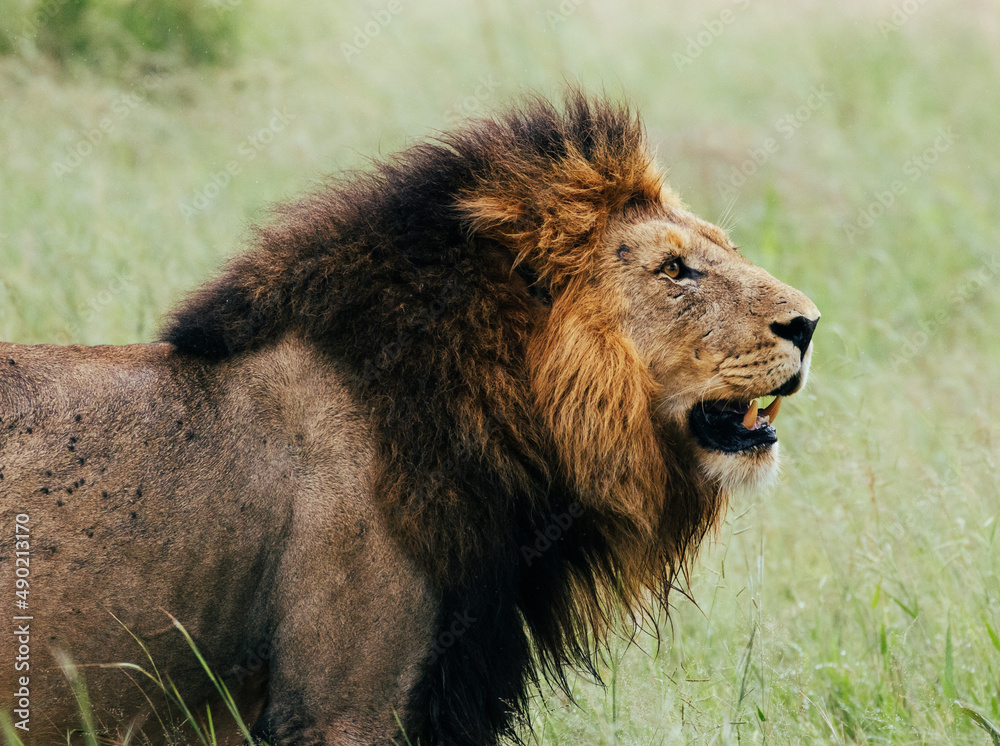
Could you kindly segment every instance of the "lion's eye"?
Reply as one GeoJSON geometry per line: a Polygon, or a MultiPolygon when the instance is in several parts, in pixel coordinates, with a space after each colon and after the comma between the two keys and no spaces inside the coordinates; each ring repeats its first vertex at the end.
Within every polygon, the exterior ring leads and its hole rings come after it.
{"type": "Polygon", "coordinates": [[[674,258],[665,262],[658,270],[657,276],[662,277],[666,277],[670,279],[677,279],[683,276],[687,270],[686,266],[680,258],[674,258]]]}

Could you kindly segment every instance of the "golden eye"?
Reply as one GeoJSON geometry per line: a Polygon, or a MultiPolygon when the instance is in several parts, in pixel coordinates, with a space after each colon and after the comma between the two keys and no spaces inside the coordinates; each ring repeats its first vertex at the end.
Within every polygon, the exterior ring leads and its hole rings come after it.
{"type": "Polygon", "coordinates": [[[663,275],[671,279],[677,279],[683,274],[685,267],[681,259],[677,258],[666,261],[661,267],[658,274],[663,275]]]}

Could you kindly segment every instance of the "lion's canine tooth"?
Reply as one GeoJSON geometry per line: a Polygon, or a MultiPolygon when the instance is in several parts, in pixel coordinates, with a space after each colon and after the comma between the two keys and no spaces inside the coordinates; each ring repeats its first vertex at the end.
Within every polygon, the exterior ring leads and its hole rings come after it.
{"type": "Polygon", "coordinates": [[[746,429],[752,430],[756,422],[758,413],[758,404],[755,398],[751,403],[747,412],[743,419],[743,424],[746,429]]]}
{"type": "Polygon", "coordinates": [[[778,396],[772,401],[770,405],[761,411],[761,415],[768,418],[769,422],[773,423],[777,416],[781,403],[782,397],[778,396]]]}

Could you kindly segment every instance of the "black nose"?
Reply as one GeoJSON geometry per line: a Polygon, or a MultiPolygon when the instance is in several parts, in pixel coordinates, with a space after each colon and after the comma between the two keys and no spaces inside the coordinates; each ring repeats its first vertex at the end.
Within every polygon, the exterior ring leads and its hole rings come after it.
{"type": "Polygon", "coordinates": [[[818,319],[810,319],[803,316],[799,316],[786,323],[771,322],[770,328],[778,337],[789,340],[804,354],[813,335],[818,319]]]}

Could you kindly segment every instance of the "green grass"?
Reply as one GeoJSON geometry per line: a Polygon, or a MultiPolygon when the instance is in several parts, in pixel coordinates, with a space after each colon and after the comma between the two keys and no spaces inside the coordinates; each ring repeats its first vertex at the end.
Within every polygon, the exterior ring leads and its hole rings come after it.
{"type": "Polygon", "coordinates": [[[698,605],[678,596],[660,643],[643,636],[638,647],[614,646],[605,689],[581,680],[574,684],[579,708],[552,694],[532,711],[540,744],[804,743],[885,744],[987,743],[1000,720],[1000,583],[997,540],[998,424],[1000,226],[996,207],[1000,13],[981,3],[924,4],[896,28],[890,2],[834,12],[818,2],[689,4],[599,3],[403,2],[356,55],[345,49],[385,4],[305,2],[294,7],[261,0],[226,10],[241,15],[243,55],[230,67],[107,80],[72,62],[63,70],[30,55],[0,59],[3,166],[0,170],[0,338],[22,342],[120,343],[154,339],[161,315],[238,247],[238,239],[270,202],[310,188],[322,173],[358,165],[530,88],[552,93],[567,79],[628,94],[641,110],[674,185],[699,214],[727,222],[746,255],[811,296],[825,314],[817,333],[813,383],[782,409],[783,477],[770,495],[736,501],[718,538],[706,546],[689,588],[698,605]],[[79,164],[58,176],[55,169],[104,117],[110,126],[79,164]],[[761,151],[770,137],[775,145],[738,190],[728,184],[734,168],[761,151]],[[215,195],[211,180],[231,161],[240,169],[215,195]],[[709,41],[687,65],[677,59],[703,31],[709,41]],[[707,29],[727,7],[733,14],[715,37],[707,29]],[[932,164],[918,160],[944,132],[932,164]],[[818,86],[825,97],[810,109],[807,97],[818,86]]]}
{"type": "MultiPolygon", "coordinates": [[[[170,616],[173,627],[186,643],[222,701],[222,710],[213,715],[211,707],[192,710],[172,680],[159,671],[145,644],[138,638],[132,635],[147,658],[143,665],[131,662],[97,664],[102,667],[119,669],[134,683],[135,678],[149,681],[164,697],[166,707],[152,712],[161,732],[168,737],[168,743],[182,743],[201,746],[217,746],[219,742],[215,718],[224,717],[232,719],[247,744],[252,741],[248,725],[243,720],[232,695],[223,680],[207,663],[187,629],[175,618],[170,616]]],[[[155,734],[151,732],[134,732],[130,725],[123,735],[111,737],[95,722],[86,685],[86,674],[63,652],[58,652],[56,656],[63,674],[71,685],[80,715],[80,727],[66,735],[68,744],[71,737],[83,746],[95,746],[112,743],[116,746],[146,746],[155,734]]],[[[15,728],[10,715],[6,710],[0,710],[0,730],[5,746],[26,746],[21,737],[25,733],[15,728]]],[[[265,741],[254,741],[255,746],[269,746],[265,741]]]]}
{"type": "MultiPolygon", "coordinates": [[[[146,667],[132,662],[100,664],[104,668],[118,668],[134,682],[133,677],[149,681],[165,698],[166,708],[153,713],[162,734],[168,737],[168,743],[182,743],[203,746],[218,746],[219,740],[214,719],[220,716],[232,718],[246,743],[253,742],[248,727],[243,720],[229,689],[204,658],[187,629],[176,619],[171,616],[173,627],[184,640],[221,699],[223,711],[214,715],[211,708],[192,710],[172,680],[160,673],[144,642],[132,635],[146,656],[146,667]]],[[[154,735],[151,731],[135,733],[130,725],[123,735],[112,737],[105,734],[100,726],[95,723],[86,684],[86,674],[62,651],[56,656],[64,675],[72,687],[80,715],[80,727],[67,735],[67,744],[71,738],[85,746],[95,746],[112,743],[116,746],[146,746],[154,735]]],[[[7,710],[0,710],[0,733],[3,737],[5,746],[25,746],[21,736],[25,733],[16,729],[7,710]]],[[[265,741],[254,741],[255,746],[269,746],[265,741]]]]}
{"type": "Polygon", "coordinates": [[[239,23],[243,14],[230,12],[244,0],[159,0],[0,0],[4,23],[0,31],[0,53],[16,52],[27,57],[43,54],[52,59],[114,74],[130,67],[142,67],[150,69],[175,69],[186,64],[223,63],[234,59],[239,49],[239,23]]]}

